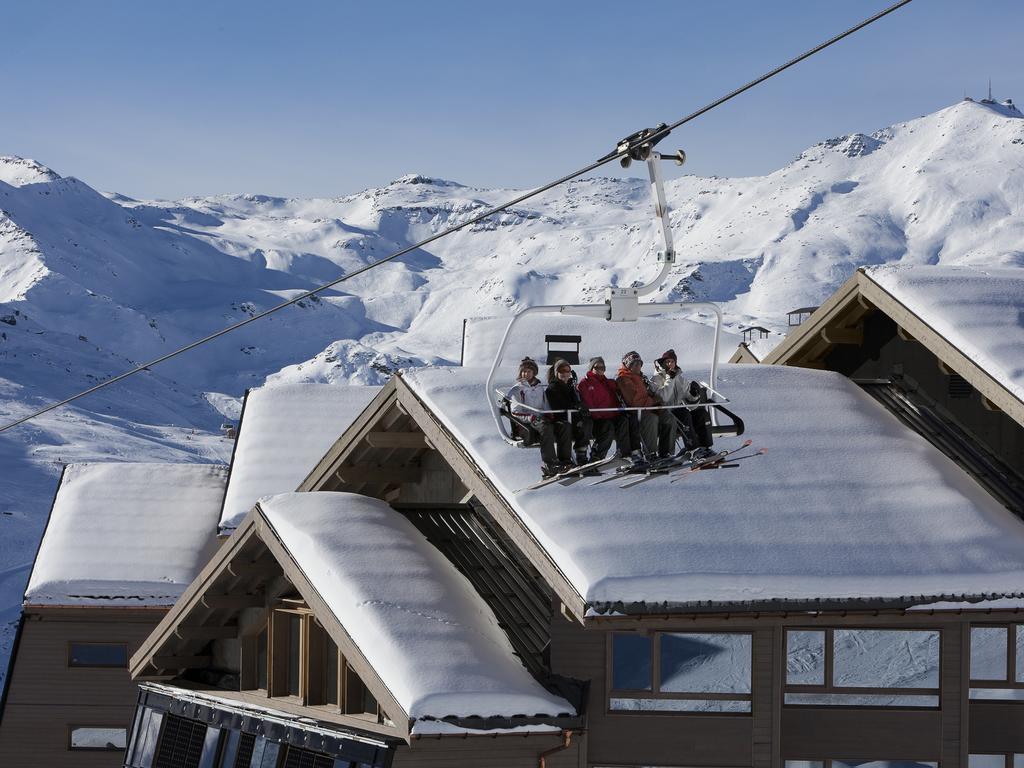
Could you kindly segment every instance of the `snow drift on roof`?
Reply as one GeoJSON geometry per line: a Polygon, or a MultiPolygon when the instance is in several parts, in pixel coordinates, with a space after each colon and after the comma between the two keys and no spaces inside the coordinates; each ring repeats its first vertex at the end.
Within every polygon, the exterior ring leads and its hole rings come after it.
{"type": "MultiPolygon", "coordinates": [[[[720,389],[734,401],[730,407],[744,418],[753,449],[769,448],[767,455],[743,461],[738,468],[696,473],[674,484],[659,477],[627,490],[615,483],[559,485],[516,493],[539,477],[539,452],[508,447],[497,434],[484,398],[485,369],[427,368],[406,372],[404,379],[461,443],[527,525],[584,599],[592,603],[743,603],[778,600],[878,598],[1024,592],[1024,525],[982,490],[968,475],[839,374],[775,366],[725,365],[720,368],[720,389]]],[[[736,446],[738,439],[719,439],[720,448],[736,446]]]]}
{"type": "Polygon", "coordinates": [[[318,492],[286,494],[260,499],[260,508],[287,550],[402,707],[413,718],[576,714],[568,701],[547,692],[519,662],[492,612],[466,579],[403,516],[379,500],[348,493],[318,492]]]}
{"type": "Polygon", "coordinates": [[[37,605],[172,605],[211,556],[216,546],[216,528],[227,468],[218,465],[109,463],[69,465],[64,472],[26,593],[26,603],[37,605]]]}
{"type": "Polygon", "coordinates": [[[865,272],[883,288],[1019,399],[1024,401],[1024,269],[1016,268],[946,267],[929,265],[902,266],[890,265],[868,268],[865,272]]]}
{"type": "Polygon", "coordinates": [[[338,438],[381,389],[373,386],[341,386],[318,384],[290,384],[253,389],[248,394],[245,405],[220,522],[221,529],[234,529],[261,496],[294,491],[338,438]]]}

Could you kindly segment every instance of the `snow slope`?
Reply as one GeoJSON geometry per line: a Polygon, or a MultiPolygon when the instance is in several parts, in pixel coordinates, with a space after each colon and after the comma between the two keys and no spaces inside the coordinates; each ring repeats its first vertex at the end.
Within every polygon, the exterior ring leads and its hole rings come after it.
{"type": "MultiPolygon", "coordinates": [[[[244,389],[266,381],[381,384],[395,368],[459,360],[463,318],[493,316],[538,303],[572,303],[600,299],[605,286],[645,281],[655,274],[658,245],[646,181],[591,178],[575,181],[329,291],[70,407],[0,436],[0,669],[28,570],[62,462],[131,458],[137,461],[228,461],[232,445],[215,434],[222,420],[234,418],[244,389]]],[[[410,174],[384,187],[330,199],[300,200],[249,194],[155,202],[102,193],[31,160],[0,156],[0,418],[5,422],[232,322],[240,321],[301,290],[368,263],[515,195],[520,190],[482,189],[410,174]]],[[[1024,120],[1018,111],[999,105],[964,102],[877,132],[825,140],[769,176],[737,179],[683,177],[667,182],[679,260],[658,298],[715,300],[722,303],[732,330],[751,323],[782,331],[787,309],[819,303],[858,266],[886,262],[1024,268],[1024,120]]]]}

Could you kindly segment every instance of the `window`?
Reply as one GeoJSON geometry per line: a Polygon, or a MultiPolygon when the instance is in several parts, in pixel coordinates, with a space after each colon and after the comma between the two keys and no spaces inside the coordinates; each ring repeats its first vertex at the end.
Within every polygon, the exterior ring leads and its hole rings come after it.
{"type": "Polygon", "coordinates": [[[1024,754],[1004,753],[998,754],[969,754],[968,768],[1024,768],[1024,754]]]}
{"type": "Polygon", "coordinates": [[[374,696],[345,658],[319,621],[300,599],[290,599],[271,611],[268,624],[242,640],[241,690],[255,690],[269,696],[295,698],[305,706],[322,707],[334,713],[346,714],[388,726],[395,725],[380,708],[374,696]]]}
{"type": "Polygon", "coordinates": [[[96,643],[70,642],[68,652],[68,667],[91,667],[126,668],[128,656],[126,643],[96,643]]]}
{"type": "Polygon", "coordinates": [[[827,759],[825,760],[786,760],[784,764],[785,768],[938,768],[939,763],[926,761],[873,759],[869,760],[827,759]]]}
{"type": "Polygon", "coordinates": [[[885,707],[937,707],[939,703],[939,665],[940,633],[936,630],[912,630],[827,628],[823,629],[795,629],[786,631],[786,681],[784,702],[788,705],[870,706],[885,707]]]}
{"type": "Polygon", "coordinates": [[[1012,701],[1024,701],[1024,624],[1003,624],[999,625],[972,625],[970,632],[970,675],[971,681],[970,698],[982,699],[1012,701]]]}
{"type": "Polygon", "coordinates": [[[127,729],[123,727],[95,726],[74,726],[70,727],[69,744],[70,750],[92,750],[115,751],[125,750],[127,742],[127,729]]]}
{"type": "Polygon", "coordinates": [[[612,633],[610,640],[610,673],[609,710],[619,712],[708,712],[749,713],[751,709],[752,636],[748,633],[674,633],[660,632],[648,636],[631,633],[612,633]]]}

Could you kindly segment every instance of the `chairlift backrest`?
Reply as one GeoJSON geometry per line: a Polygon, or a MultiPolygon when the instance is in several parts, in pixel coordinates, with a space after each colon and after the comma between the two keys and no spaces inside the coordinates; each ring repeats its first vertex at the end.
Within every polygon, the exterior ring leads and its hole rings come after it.
{"type": "Polygon", "coordinates": [[[571,365],[579,365],[580,361],[579,348],[582,339],[581,335],[569,335],[547,334],[545,338],[547,349],[546,364],[551,365],[560,359],[564,359],[571,365]],[[552,345],[571,345],[572,349],[567,346],[552,348],[552,345]]]}

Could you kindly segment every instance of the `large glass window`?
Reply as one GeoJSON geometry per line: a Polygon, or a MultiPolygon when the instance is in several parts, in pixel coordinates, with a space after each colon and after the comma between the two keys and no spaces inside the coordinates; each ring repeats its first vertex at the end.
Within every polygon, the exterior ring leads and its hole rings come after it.
{"type": "Polygon", "coordinates": [[[997,754],[969,754],[968,768],[1024,768],[1024,754],[1004,753],[997,754]]]}
{"type": "Polygon", "coordinates": [[[613,633],[610,640],[611,670],[609,710],[621,712],[716,712],[749,713],[751,709],[752,636],[748,633],[674,633],[660,632],[649,635],[613,633]]]}
{"type": "Polygon", "coordinates": [[[970,671],[971,683],[970,698],[977,699],[1024,701],[1024,624],[1002,624],[998,625],[972,625],[970,632],[970,671]]]}
{"type": "Polygon", "coordinates": [[[128,652],[126,644],[120,643],[71,642],[69,645],[68,666],[73,667],[102,667],[123,668],[127,667],[128,652]]]}
{"type": "Polygon", "coordinates": [[[851,628],[789,629],[786,634],[786,681],[784,703],[791,705],[909,707],[937,707],[939,703],[940,634],[938,630],[906,630],[851,628]]]}

